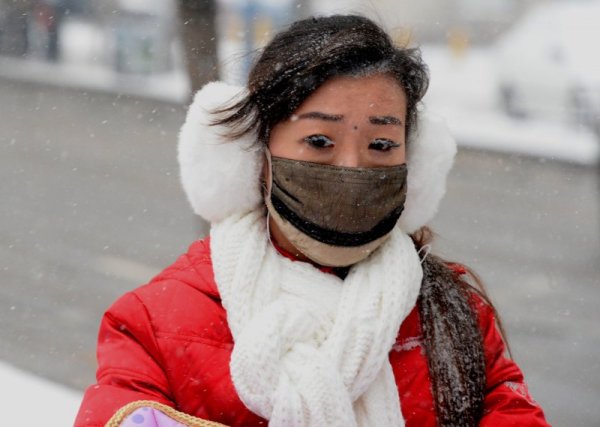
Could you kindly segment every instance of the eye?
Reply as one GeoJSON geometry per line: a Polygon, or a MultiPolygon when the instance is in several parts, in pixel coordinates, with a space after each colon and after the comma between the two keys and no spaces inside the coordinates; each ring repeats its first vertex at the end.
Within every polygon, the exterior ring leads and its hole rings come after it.
{"type": "Polygon", "coordinates": [[[400,147],[400,144],[388,139],[375,139],[374,141],[369,144],[369,149],[371,149],[384,152],[388,151],[394,148],[400,147]]]}
{"type": "Polygon", "coordinates": [[[307,143],[314,148],[319,149],[327,148],[330,147],[334,146],[334,143],[327,137],[323,135],[312,135],[303,139],[303,141],[307,143]]]}

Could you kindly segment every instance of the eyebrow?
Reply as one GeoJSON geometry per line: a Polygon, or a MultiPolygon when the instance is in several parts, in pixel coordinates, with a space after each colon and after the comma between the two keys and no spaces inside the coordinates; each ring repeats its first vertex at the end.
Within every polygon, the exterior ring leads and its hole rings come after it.
{"type": "Polygon", "coordinates": [[[334,115],[321,112],[313,111],[315,112],[311,112],[300,114],[297,119],[317,119],[321,120],[328,121],[338,122],[343,120],[343,115],[334,115]]]}
{"type": "Polygon", "coordinates": [[[379,125],[396,125],[400,126],[402,125],[402,121],[398,118],[394,116],[370,116],[368,121],[372,124],[379,125]]]}
{"type": "MultiPolygon", "coordinates": [[[[322,112],[314,111],[301,114],[296,118],[301,119],[315,119],[334,122],[338,122],[343,121],[344,117],[343,115],[337,115],[324,113],[322,112]]],[[[372,124],[377,125],[395,125],[402,126],[402,121],[398,118],[394,116],[370,116],[368,121],[372,124]]]]}

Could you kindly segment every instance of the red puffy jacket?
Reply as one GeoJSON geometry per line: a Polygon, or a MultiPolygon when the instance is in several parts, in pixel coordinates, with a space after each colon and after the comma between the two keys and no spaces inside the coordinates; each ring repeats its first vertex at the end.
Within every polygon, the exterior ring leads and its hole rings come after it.
{"type": "MultiPolygon", "coordinates": [[[[233,426],[263,426],[268,423],[247,409],[237,395],[230,376],[229,363],[233,342],[214,278],[210,256],[209,241],[205,239],[194,243],[185,254],[146,285],[124,295],[105,313],[99,331],[97,384],[88,388],[74,426],[103,426],[118,409],[131,402],[139,400],[154,400],[195,416],[233,426]]],[[[542,410],[529,396],[521,372],[515,363],[505,357],[505,346],[497,328],[491,309],[481,301],[478,305],[480,324],[484,340],[487,374],[487,387],[485,399],[485,412],[480,425],[493,427],[512,426],[547,426],[542,410]]],[[[401,326],[396,344],[389,355],[396,379],[403,413],[407,427],[437,426],[430,386],[427,363],[422,347],[418,311],[414,308],[401,326]]]]}

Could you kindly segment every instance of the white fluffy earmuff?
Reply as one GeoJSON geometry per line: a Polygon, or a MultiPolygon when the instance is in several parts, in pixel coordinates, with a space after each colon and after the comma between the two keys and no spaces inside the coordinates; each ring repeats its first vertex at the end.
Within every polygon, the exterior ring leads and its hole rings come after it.
{"type": "Polygon", "coordinates": [[[407,193],[404,210],[399,220],[398,224],[402,230],[408,233],[412,233],[433,219],[446,190],[446,181],[457,151],[456,143],[442,118],[425,110],[418,112],[418,122],[416,128],[409,137],[406,156],[408,173],[407,180],[407,193]]]}
{"type": "MultiPolygon", "coordinates": [[[[189,109],[179,135],[178,156],[182,185],[195,213],[210,222],[219,222],[232,214],[253,210],[262,203],[261,176],[264,159],[263,148],[256,143],[256,135],[248,134],[232,142],[225,137],[227,129],[219,125],[211,125],[215,117],[210,112],[239,100],[245,93],[246,89],[221,82],[211,82],[198,91],[189,109]]],[[[407,145],[408,186],[405,207],[398,224],[404,232],[412,233],[432,219],[445,192],[446,179],[456,153],[456,144],[442,119],[420,110],[418,124],[407,145]]]]}
{"type": "Polygon", "coordinates": [[[262,194],[260,188],[260,177],[264,155],[256,142],[255,135],[246,135],[235,141],[228,140],[225,135],[227,130],[223,126],[211,125],[215,118],[212,111],[230,105],[244,95],[245,89],[217,81],[209,83],[197,92],[191,105],[179,134],[178,155],[181,182],[188,199],[195,213],[210,222],[218,222],[234,213],[252,210],[262,202],[262,194]]]}

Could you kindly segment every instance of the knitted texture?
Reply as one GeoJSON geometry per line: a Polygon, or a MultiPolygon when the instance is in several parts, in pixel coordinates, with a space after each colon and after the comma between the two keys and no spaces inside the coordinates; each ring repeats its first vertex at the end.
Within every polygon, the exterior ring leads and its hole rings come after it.
{"type": "Polygon", "coordinates": [[[270,426],[404,426],[399,398],[389,359],[389,354],[402,321],[414,306],[419,292],[422,275],[419,259],[411,239],[396,227],[388,240],[368,258],[352,267],[345,280],[321,271],[308,263],[292,261],[280,255],[269,241],[264,212],[259,209],[246,214],[235,214],[219,223],[213,223],[211,231],[211,253],[216,281],[235,342],[230,364],[232,378],[239,396],[248,408],[268,420],[270,426]]]}

